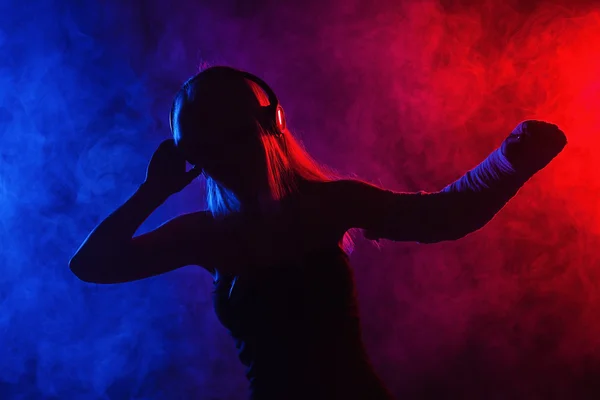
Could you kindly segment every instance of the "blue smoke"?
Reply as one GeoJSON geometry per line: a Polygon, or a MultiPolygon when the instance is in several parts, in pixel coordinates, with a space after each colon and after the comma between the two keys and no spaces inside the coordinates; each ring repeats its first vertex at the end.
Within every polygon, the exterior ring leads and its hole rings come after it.
{"type": "MultiPolygon", "coordinates": [[[[236,362],[232,345],[210,310],[210,276],[190,267],[169,275],[121,286],[94,286],[78,281],[67,268],[68,260],[92,228],[130,195],[143,178],[147,161],[158,143],[169,134],[165,119],[170,98],[185,75],[193,73],[194,60],[179,59],[182,70],[158,82],[147,79],[160,68],[152,65],[157,52],[149,38],[143,8],[104,2],[0,2],[0,263],[3,267],[0,282],[0,399],[126,399],[237,398],[245,390],[243,372],[236,362]]],[[[147,221],[141,231],[147,230],[189,207],[201,207],[201,189],[197,185],[169,202],[147,221]]],[[[175,41],[169,51],[179,48],[175,41]]]]}

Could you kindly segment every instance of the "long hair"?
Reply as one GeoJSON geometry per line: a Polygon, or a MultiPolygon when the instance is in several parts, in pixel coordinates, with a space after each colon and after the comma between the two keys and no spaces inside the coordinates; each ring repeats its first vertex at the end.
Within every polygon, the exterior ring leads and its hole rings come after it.
{"type": "MultiPolygon", "coordinates": [[[[297,191],[300,181],[325,182],[331,181],[341,178],[333,170],[317,162],[306,150],[303,145],[290,131],[287,127],[282,131],[280,136],[275,135],[276,126],[263,126],[256,117],[254,122],[264,150],[268,182],[271,195],[274,200],[280,200],[297,191]]],[[[233,193],[209,175],[204,173],[206,184],[206,201],[207,207],[214,217],[220,217],[240,210],[240,202],[233,193]]],[[[260,106],[269,106],[269,99],[267,95],[257,83],[244,78],[245,83],[250,88],[260,106]]],[[[177,96],[175,102],[182,95],[186,97],[195,97],[189,92],[195,90],[192,77],[184,86],[177,96]]],[[[349,254],[353,249],[353,241],[350,233],[346,233],[341,244],[345,252],[349,254]]]]}

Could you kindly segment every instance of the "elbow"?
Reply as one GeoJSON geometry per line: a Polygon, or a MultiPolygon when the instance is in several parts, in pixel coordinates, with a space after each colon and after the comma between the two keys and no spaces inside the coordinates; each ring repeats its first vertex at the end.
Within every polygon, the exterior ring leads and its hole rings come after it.
{"type": "Polygon", "coordinates": [[[94,272],[96,269],[94,265],[90,262],[85,261],[80,259],[81,258],[76,255],[69,260],[69,268],[72,273],[80,280],[86,283],[101,283],[98,278],[94,272]]]}
{"type": "Polygon", "coordinates": [[[92,283],[88,272],[86,272],[86,268],[82,262],[78,260],[76,256],[73,256],[69,261],[68,265],[70,270],[72,274],[82,281],[88,283],[92,283]]]}

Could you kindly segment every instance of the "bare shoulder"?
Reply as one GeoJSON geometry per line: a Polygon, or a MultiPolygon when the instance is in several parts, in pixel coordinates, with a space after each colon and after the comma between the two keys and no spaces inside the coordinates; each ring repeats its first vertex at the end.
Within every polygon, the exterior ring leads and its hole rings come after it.
{"type": "Polygon", "coordinates": [[[354,191],[358,188],[356,187],[363,185],[362,181],[350,179],[341,179],[339,180],[317,182],[313,182],[307,183],[303,198],[309,201],[315,201],[322,205],[327,205],[331,203],[335,204],[341,202],[354,191]]]}
{"type": "Polygon", "coordinates": [[[297,226],[303,227],[298,231],[302,234],[310,235],[319,240],[338,240],[344,235],[349,227],[347,217],[356,203],[356,195],[361,192],[361,186],[368,185],[358,180],[344,179],[320,182],[309,182],[301,190],[297,198],[296,206],[292,208],[292,213],[298,221],[297,226]]]}
{"type": "Polygon", "coordinates": [[[351,229],[357,228],[362,229],[372,229],[380,224],[386,217],[391,204],[396,200],[395,193],[364,181],[356,179],[343,179],[333,181],[318,183],[313,190],[315,200],[318,205],[319,212],[324,220],[337,234],[346,232],[351,229]]]}
{"type": "Polygon", "coordinates": [[[337,201],[341,201],[350,196],[355,196],[367,192],[381,191],[382,189],[374,185],[361,180],[348,178],[322,182],[316,182],[312,184],[314,188],[312,192],[323,200],[337,201]]]}

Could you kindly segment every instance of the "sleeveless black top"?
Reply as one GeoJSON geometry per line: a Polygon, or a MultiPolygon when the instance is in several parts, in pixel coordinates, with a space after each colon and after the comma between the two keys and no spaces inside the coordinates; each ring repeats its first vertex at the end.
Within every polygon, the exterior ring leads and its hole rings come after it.
{"type": "Polygon", "coordinates": [[[252,400],[338,399],[351,400],[388,400],[392,398],[374,372],[366,354],[361,337],[353,275],[347,255],[338,247],[307,255],[301,260],[283,265],[259,269],[248,276],[221,276],[214,283],[214,306],[218,318],[234,338],[241,362],[246,366],[252,400]]]}

